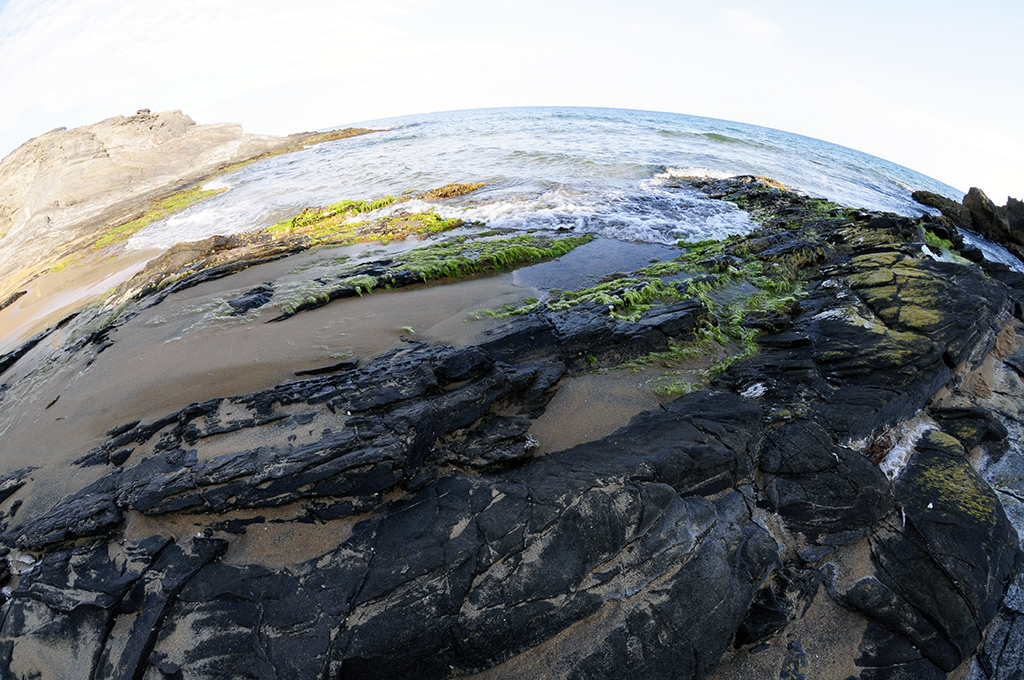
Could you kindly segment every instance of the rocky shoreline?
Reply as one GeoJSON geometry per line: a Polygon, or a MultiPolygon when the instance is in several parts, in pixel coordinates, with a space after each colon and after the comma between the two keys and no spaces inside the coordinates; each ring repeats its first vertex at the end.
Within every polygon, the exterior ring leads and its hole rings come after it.
{"type": "MultiPolygon", "coordinates": [[[[116,242],[107,235],[118,228],[144,217],[153,204],[197,189],[201,183],[230,168],[281,153],[298,150],[314,144],[371,132],[360,128],[277,137],[244,133],[240,124],[198,124],[180,111],[158,112],[142,109],[132,116],[117,116],[92,125],[69,130],[60,128],[30,140],[0,161],[0,308],[13,301],[24,286],[49,268],[67,266],[69,260],[98,245],[116,242]]],[[[186,200],[200,200],[202,194],[186,200]]]]}
{"type": "MultiPolygon", "coordinates": [[[[678,258],[611,275],[596,286],[505,306],[471,338],[449,343],[408,338],[385,351],[306,366],[300,379],[113,423],[102,435],[65,442],[63,457],[33,462],[15,454],[0,480],[6,588],[0,622],[0,664],[8,677],[254,678],[643,677],[758,678],[1010,678],[1020,673],[1024,627],[1020,541],[1024,519],[1024,276],[996,263],[959,258],[953,217],[908,218],[856,210],[800,195],[761,177],[696,183],[707,196],[736,203],[761,223],[748,237],[681,246],[678,258]],[[672,366],[661,404],[601,438],[550,451],[531,432],[562,389],[591,375],[630,376],[651,366],[672,366]],[[713,349],[719,358],[684,380],[680,373],[713,349]],[[63,480],[42,500],[43,479],[63,480]]],[[[260,286],[231,284],[241,266],[212,279],[188,261],[159,275],[172,283],[126,288],[117,311],[86,311],[0,359],[0,423],[59,412],[85,371],[118,371],[100,355],[142,333],[185,291],[220,291],[228,308],[263,322],[282,315],[286,287],[261,258],[237,260],[260,286]]],[[[381,288],[422,263],[381,256],[330,267],[312,301],[266,327],[283,327],[360,299],[368,276],[381,288]]],[[[460,234],[475,263],[465,274],[522,267],[460,234]]],[[[569,234],[536,234],[550,246],[569,234]]],[[[478,241],[503,243],[508,234],[487,234],[478,241]]],[[[416,285],[386,295],[416,295],[416,285]]],[[[462,275],[445,270],[441,286],[462,275]]]]}

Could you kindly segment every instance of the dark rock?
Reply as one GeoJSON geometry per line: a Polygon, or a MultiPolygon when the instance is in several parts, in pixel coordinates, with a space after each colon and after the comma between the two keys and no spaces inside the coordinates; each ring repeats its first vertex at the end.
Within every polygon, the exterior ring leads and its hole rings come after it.
{"type": "Polygon", "coordinates": [[[1013,612],[1004,612],[992,624],[988,632],[984,646],[977,657],[978,667],[971,676],[971,680],[1014,680],[1024,675],[1024,616],[1013,612]]]}
{"type": "Polygon", "coordinates": [[[943,431],[955,437],[967,452],[982,442],[1003,442],[1008,435],[1006,428],[989,410],[979,407],[934,407],[929,410],[932,416],[940,425],[943,431]]]}
{"type": "Polygon", "coordinates": [[[236,298],[227,301],[227,303],[232,309],[232,315],[238,316],[245,314],[251,310],[256,309],[270,302],[273,295],[274,289],[273,284],[263,284],[236,298]]]}
{"type": "Polygon", "coordinates": [[[963,200],[964,207],[969,211],[971,218],[972,230],[986,237],[1001,244],[1020,244],[1024,243],[1021,239],[1024,234],[1015,234],[1011,232],[1009,222],[1003,213],[985,194],[982,190],[972,187],[963,200]]]}
{"type": "Polygon", "coordinates": [[[857,666],[868,667],[889,667],[913,662],[922,659],[921,652],[906,639],[901,636],[893,636],[891,632],[873,621],[869,621],[860,646],[861,657],[856,660],[857,666]]]}
{"type": "Polygon", "coordinates": [[[985,259],[983,251],[977,247],[965,244],[959,249],[962,257],[975,263],[982,263],[985,259]]]}
{"type": "Polygon", "coordinates": [[[324,367],[297,371],[293,374],[297,377],[323,375],[352,369],[358,366],[358,359],[350,359],[324,367]]]}
{"type": "Polygon", "coordinates": [[[779,673],[779,680],[806,680],[810,671],[810,661],[802,646],[798,642],[792,641],[787,644],[787,652],[784,658],[779,673]]]}
{"type": "MultiPolygon", "coordinates": [[[[77,461],[80,465],[124,464],[129,457],[121,447],[128,443],[147,444],[163,454],[149,457],[122,472],[116,470],[10,534],[18,546],[39,548],[54,542],[106,533],[121,522],[123,508],[150,514],[270,507],[309,497],[352,497],[354,511],[376,502],[378,495],[416,476],[424,462],[438,461],[479,467],[506,466],[531,455],[534,445],[526,434],[530,422],[487,415],[498,402],[518,404],[523,415],[537,412],[552,395],[551,387],[565,371],[560,363],[502,364],[497,358],[528,358],[541,352],[542,346],[530,342],[523,352],[524,333],[513,325],[484,345],[460,350],[414,345],[386,354],[360,370],[293,383],[260,393],[196,404],[151,423],[119,428],[108,442],[77,461]],[[265,426],[310,429],[302,444],[291,441],[200,459],[194,449],[213,436],[265,426]],[[326,405],[331,413],[291,413],[292,405],[326,405]],[[217,414],[225,407],[248,415],[223,422],[217,414]],[[312,436],[314,419],[322,423],[320,436],[312,436]],[[469,427],[487,434],[462,433],[469,427]]],[[[682,333],[693,327],[703,306],[694,300],[649,315],[631,325],[591,311],[579,310],[557,322],[523,319],[518,325],[551,329],[545,349],[576,365],[586,365],[579,349],[589,345],[601,360],[624,361],[667,345],[668,333],[682,333]]]]}
{"type": "MultiPolygon", "coordinates": [[[[733,364],[705,388],[632,418],[628,425],[601,439],[537,456],[530,429],[566,377],[610,367],[691,338],[700,324],[726,321],[695,299],[653,306],[634,322],[620,321],[599,304],[515,316],[474,344],[459,348],[410,343],[379,356],[307,372],[304,379],[243,395],[211,399],[159,417],[112,428],[78,462],[83,480],[46,511],[28,502],[2,542],[38,554],[39,562],[12,580],[0,620],[0,674],[26,678],[53,647],[76,650],[47,671],[58,677],[110,677],[447,678],[487,671],[493,677],[708,677],[722,655],[772,648],[757,658],[784,678],[814,678],[822,654],[860,667],[860,678],[940,677],[974,655],[989,679],[1013,668],[1021,640],[1018,595],[1003,597],[1020,552],[1016,536],[994,493],[967,463],[963,446],[997,442],[1009,449],[993,470],[1010,470],[1018,426],[1011,411],[957,393],[957,409],[932,403],[977,366],[1020,309],[1024,283],[1001,271],[919,258],[921,228],[947,228],[945,222],[841,209],[752,177],[710,182],[705,188],[752,210],[765,225],[748,239],[731,239],[705,261],[725,281],[754,255],[768,278],[807,280],[806,297],[780,311],[747,316],[747,328],[760,328],[757,353],[733,364]],[[926,410],[947,431],[927,433],[893,483],[872,463],[889,452],[880,433],[926,410]],[[325,544],[285,568],[275,567],[256,548],[264,529],[314,531],[325,544]],[[838,603],[867,630],[858,645],[809,637],[812,620],[838,603]],[[163,516],[196,537],[185,545],[157,536],[141,541],[128,538],[163,516]],[[845,559],[871,551],[852,586],[836,584],[845,559]]],[[[0,502],[20,499],[27,470],[0,477],[0,502]]],[[[261,286],[234,300],[233,309],[255,310],[269,291],[261,286]]],[[[188,275],[189,283],[229,272],[215,262],[188,275]]],[[[402,278],[383,260],[368,265],[380,280],[402,278]]],[[[740,297],[756,291],[749,281],[725,290],[740,297]]],[[[32,560],[11,549],[10,566],[32,560]]]]}
{"type": "Polygon", "coordinates": [[[835,552],[836,546],[820,545],[815,545],[799,550],[798,555],[802,561],[809,564],[817,562],[835,552]]]}
{"type": "Polygon", "coordinates": [[[34,467],[29,467],[16,470],[6,474],[0,477],[0,503],[6,500],[23,487],[29,474],[38,468],[34,467]]]}
{"type": "Polygon", "coordinates": [[[958,229],[974,230],[970,211],[965,205],[941,195],[927,191],[920,190],[912,192],[912,198],[919,203],[940,210],[944,216],[950,219],[958,229]]]}
{"type": "Polygon", "coordinates": [[[64,327],[78,316],[77,312],[64,318],[55,325],[44,330],[29,339],[13,350],[4,354],[0,355],[0,375],[4,374],[12,366],[20,359],[44,340],[58,330],[64,327]]]}
{"type": "Polygon", "coordinates": [[[0,310],[7,308],[23,296],[27,294],[27,291],[22,290],[11,294],[0,303],[0,310]]]}
{"type": "Polygon", "coordinates": [[[822,575],[813,570],[798,569],[788,566],[774,572],[766,586],[761,589],[755,598],[735,636],[734,647],[739,647],[767,641],[778,633],[789,622],[803,615],[811,605],[822,581],[822,575]]]}
{"type": "Polygon", "coordinates": [[[933,430],[920,442],[904,473],[897,479],[896,489],[906,520],[905,527],[894,522],[872,537],[872,558],[876,566],[877,579],[862,579],[845,595],[851,605],[889,629],[906,637],[933,663],[947,673],[972,654],[981,642],[984,630],[995,615],[1018,552],[1018,539],[995,495],[966,461],[957,440],[933,430]]]}
{"type": "MultiPolygon", "coordinates": [[[[172,620],[231,620],[231,630],[258,630],[265,640],[266,659],[245,658],[247,644],[225,645],[224,637],[196,644],[209,672],[217,668],[272,668],[289,676],[314,677],[330,666],[338,677],[446,677],[451,666],[467,670],[487,668],[554,635],[580,619],[611,617],[620,622],[579,658],[571,649],[564,652],[583,676],[606,676],[616,666],[659,677],[671,672],[670,661],[698,674],[706,671],[728,643],[763,578],[775,563],[775,544],[766,533],[750,524],[745,504],[735,492],[715,502],[682,498],[662,483],[605,479],[596,486],[593,474],[551,456],[499,480],[453,474],[387,507],[376,519],[363,523],[337,551],[312,562],[293,579],[261,568],[211,565],[199,573],[182,593],[172,620]],[[675,651],[670,659],[652,650],[638,654],[625,644],[633,636],[675,651]],[[606,613],[602,604],[611,593],[622,593],[626,583],[649,593],[643,598],[612,596],[617,604],[606,613]],[[300,621],[304,632],[296,636],[287,632],[300,621]],[[328,632],[340,626],[333,645],[328,632]]],[[[156,651],[177,659],[157,642],[156,651]]]]}
{"type": "Polygon", "coordinates": [[[735,636],[734,646],[739,647],[747,645],[754,645],[770,638],[789,622],[790,608],[789,603],[772,588],[763,588],[758,593],[747,612],[735,636]]]}
{"type": "Polygon", "coordinates": [[[1004,215],[1008,223],[1011,233],[1024,236],[1024,202],[1008,196],[1008,200],[1004,210],[1004,215]]]}
{"type": "Polygon", "coordinates": [[[952,248],[962,253],[966,246],[962,235],[957,225],[953,221],[944,216],[932,218],[928,220],[922,219],[922,229],[932,232],[939,238],[950,242],[952,248]]]}
{"type": "Polygon", "coordinates": [[[859,676],[861,680],[944,680],[949,676],[926,658],[911,662],[882,668],[865,668],[859,676]]]}

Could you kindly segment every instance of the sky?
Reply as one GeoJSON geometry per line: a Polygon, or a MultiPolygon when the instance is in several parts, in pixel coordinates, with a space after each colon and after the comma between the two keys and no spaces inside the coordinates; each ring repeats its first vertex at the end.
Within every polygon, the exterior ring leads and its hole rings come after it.
{"type": "Polygon", "coordinates": [[[199,123],[240,122],[249,132],[283,134],[341,126],[372,119],[436,111],[504,106],[593,106],[675,112],[767,126],[841,144],[904,165],[962,190],[977,185],[1000,204],[1010,195],[1024,199],[1024,3],[1020,0],[927,1],[909,0],[777,0],[773,2],[683,0],[290,0],[286,3],[264,0],[0,0],[0,157],[29,139],[57,127],[74,127],[147,108],[156,111],[181,109],[199,123]]]}

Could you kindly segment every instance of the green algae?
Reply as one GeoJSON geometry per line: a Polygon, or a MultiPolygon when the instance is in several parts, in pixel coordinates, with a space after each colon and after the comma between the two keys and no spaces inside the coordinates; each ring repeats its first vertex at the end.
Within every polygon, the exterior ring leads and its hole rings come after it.
{"type": "Polygon", "coordinates": [[[619,278],[587,288],[573,291],[563,291],[546,301],[546,308],[551,311],[564,311],[582,304],[595,304],[608,307],[611,317],[624,321],[637,321],[641,315],[656,303],[664,304],[683,299],[678,289],[659,278],[640,276],[619,278]]]}
{"type": "Polygon", "coordinates": [[[805,294],[805,280],[792,271],[781,276],[776,265],[747,254],[743,237],[737,236],[726,239],[678,243],[682,251],[676,258],[641,268],[631,274],[572,291],[550,290],[545,300],[530,298],[517,305],[505,305],[501,308],[477,311],[473,316],[502,318],[529,313],[542,308],[550,312],[563,312],[579,305],[606,307],[610,317],[624,323],[636,322],[650,309],[689,299],[699,299],[707,310],[690,339],[670,339],[668,350],[650,354],[606,370],[625,369],[637,371],[656,365],[664,369],[662,375],[647,382],[654,393],[665,398],[683,395],[703,386],[735,362],[750,356],[758,350],[756,339],[760,331],[745,324],[752,314],[771,313],[788,314],[805,294]],[[745,258],[737,257],[738,251],[746,254],[745,258]],[[695,363],[708,364],[694,369],[695,363]]]}
{"type": "Polygon", "coordinates": [[[975,476],[970,474],[968,465],[961,459],[950,458],[944,461],[933,461],[920,472],[920,482],[923,490],[934,495],[935,501],[941,510],[942,505],[951,506],[951,510],[956,514],[963,513],[980,523],[991,523],[996,509],[996,500],[991,493],[975,476]]]}
{"type": "Polygon", "coordinates": [[[487,272],[508,270],[522,265],[559,257],[594,239],[593,235],[575,236],[556,238],[547,235],[534,233],[507,238],[491,239],[473,239],[466,237],[457,237],[446,242],[403,253],[395,258],[395,269],[412,272],[423,281],[448,278],[459,278],[487,272]]]}
{"type": "Polygon", "coordinates": [[[426,191],[420,194],[420,198],[427,200],[432,199],[445,199],[465,195],[485,186],[487,183],[451,183],[441,187],[426,191]]]}
{"type": "Polygon", "coordinates": [[[265,228],[270,235],[278,238],[292,234],[306,234],[314,237],[325,236],[340,230],[343,222],[362,213],[378,210],[391,205],[397,200],[394,196],[388,195],[371,201],[361,200],[345,200],[334,203],[322,208],[306,208],[296,215],[265,228]]]}
{"type": "Polygon", "coordinates": [[[331,245],[349,245],[362,242],[377,241],[385,244],[415,236],[430,236],[464,226],[465,222],[458,218],[443,218],[432,209],[418,212],[401,211],[367,220],[355,219],[360,215],[371,213],[418,198],[426,200],[447,198],[464,195],[482,187],[483,183],[451,184],[419,193],[408,192],[399,197],[388,195],[372,200],[344,200],[322,207],[309,207],[290,217],[266,228],[263,232],[275,239],[304,238],[311,247],[331,245]]]}
{"type": "Polygon", "coordinates": [[[935,275],[918,267],[920,260],[895,256],[883,257],[873,255],[852,259],[850,264],[860,270],[845,276],[850,285],[884,323],[890,327],[927,333],[953,322],[948,313],[936,307],[935,302],[941,294],[941,285],[935,275]]]}
{"type": "Polygon", "coordinates": [[[923,229],[925,245],[946,252],[954,251],[952,242],[940,237],[932,231],[927,229],[923,229]]]}
{"type": "Polygon", "coordinates": [[[91,246],[92,250],[98,250],[127,241],[130,237],[152,223],[181,211],[202,201],[224,192],[227,188],[209,189],[204,189],[200,186],[195,186],[188,189],[177,192],[159,201],[144,212],[141,216],[117,226],[109,230],[98,238],[91,246]]]}
{"type": "Polygon", "coordinates": [[[342,274],[331,281],[307,280],[291,284],[274,303],[284,315],[289,316],[305,308],[323,305],[347,289],[360,296],[382,288],[388,289],[408,285],[409,279],[424,282],[447,279],[460,279],[476,275],[513,269],[520,266],[559,257],[594,239],[593,235],[569,236],[557,237],[539,233],[528,233],[512,237],[500,238],[476,238],[460,236],[399,254],[392,258],[387,273],[375,277],[359,273],[357,264],[348,266],[349,275],[342,274]]]}

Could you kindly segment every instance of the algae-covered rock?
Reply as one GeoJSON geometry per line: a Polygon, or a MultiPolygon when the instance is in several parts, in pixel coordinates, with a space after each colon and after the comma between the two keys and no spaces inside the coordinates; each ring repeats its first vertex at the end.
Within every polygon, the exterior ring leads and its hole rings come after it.
{"type": "Polygon", "coordinates": [[[994,492],[966,461],[962,447],[953,437],[932,430],[917,444],[916,451],[894,486],[901,506],[902,526],[893,521],[872,540],[872,557],[880,587],[884,588],[891,603],[880,608],[870,604],[871,600],[863,595],[868,583],[850,595],[864,614],[906,637],[943,671],[950,672],[973,653],[981,642],[985,629],[995,616],[1019,551],[1019,541],[994,492]],[[900,611],[904,621],[917,621],[912,625],[896,624],[900,611]]]}
{"type": "MultiPolygon", "coordinates": [[[[42,503],[34,469],[0,470],[0,501],[10,589],[0,621],[0,663],[10,677],[502,678],[506,677],[649,678],[964,677],[972,663],[979,679],[1011,677],[1024,609],[1015,570],[1020,549],[1009,506],[1020,489],[1024,435],[1024,332],[1015,318],[1021,298],[1010,277],[929,257],[922,240],[941,218],[913,219],[849,209],[751,177],[695,183],[707,194],[735,202],[761,222],[755,233],[715,243],[685,244],[676,259],[607,277],[592,286],[497,307],[486,329],[453,342],[415,342],[411,326],[386,351],[335,355],[283,383],[223,392],[104,428],[74,445],[73,463],[42,503]],[[644,385],[633,372],[679,372],[686,361],[705,363],[687,394],[654,398],[599,434],[559,447],[536,441],[537,424],[569,430],[598,415],[579,408],[551,423],[559,398],[586,384],[630,394],[614,404],[625,410],[644,385]]],[[[69,364],[83,376],[103,346],[117,348],[161,318],[155,314],[197,289],[255,265],[219,302],[230,323],[250,323],[274,307],[277,338],[318,313],[342,337],[352,299],[389,286],[391,303],[422,281],[448,282],[564,255],[587,237],[541,233],[451,235],[404,253],[322,264],[309,291],[256,262],[272,237],[217,239],[176,249],[126,290],[117,321],[90,312],[70,325],[83,336],[57,347],[55,330],[7,361],[15,395],[69,364]],[[52,363],[36,374],[26,367],[46,355],[52,363]]]]}

